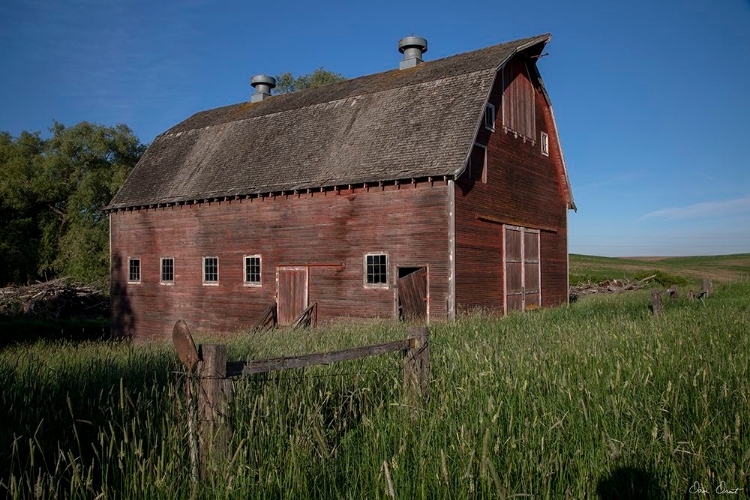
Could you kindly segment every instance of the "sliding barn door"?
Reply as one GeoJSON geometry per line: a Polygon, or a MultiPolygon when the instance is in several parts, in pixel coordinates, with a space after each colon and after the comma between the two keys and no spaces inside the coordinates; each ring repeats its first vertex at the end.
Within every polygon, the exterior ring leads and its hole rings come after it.
{"type": "Polygon", "coordinates": [[[308,271],[307,267],[279,267],[277,270],[278,287],[277,292],[277,315],[278,321],[280,326],[290,325],[304,312],[308,305],[308,271]]]}
{"type": "Polygon", "coordinates": [[[513,226],[504,226],[505,304],[505,311],[524,310],[541,306],[541,289],[540,282],[541,276],[540,261],[539,230],[513,226]]]}

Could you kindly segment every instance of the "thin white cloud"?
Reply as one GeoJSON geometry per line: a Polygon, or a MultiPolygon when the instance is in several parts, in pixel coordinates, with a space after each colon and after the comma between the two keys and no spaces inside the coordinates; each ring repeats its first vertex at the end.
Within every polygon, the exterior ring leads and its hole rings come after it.
{"type": "Polygon", "coordinates": [[[672,220],[689,219],[701,217],[732,216],[750,212],[750,196],[731,200],[721,201],[704,202],[682,207],[660,209],[641,216],[637,221],[653,218],[660,218],[666,220],[672,220]]]}

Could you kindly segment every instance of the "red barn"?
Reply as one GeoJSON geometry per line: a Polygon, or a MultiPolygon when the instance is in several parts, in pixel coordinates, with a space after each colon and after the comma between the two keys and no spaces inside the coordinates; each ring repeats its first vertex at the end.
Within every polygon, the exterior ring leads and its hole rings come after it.
{"type": "Polygon", "coordinates": [[[231,331],[251,325],[275,302],[280,325],[291,324],[309,305],[316,304],[318,319],[409,316],[429,322],[454,319],[459,312],[479,308],[505,312],[567,303],[568,293],[567,210],[575,208],[550,101],[535,64],[551,36],[541,35],[428,62],[421,61],[428,45],[422,37],[407,37],[398,43],[404,58],[397,69],[285,95],[269,95],[274,79],[260,75],[252,80],[255,92],[250,101],[197,113],[156,138],[108,208],[111,230],[112,327],[115,334],[145,338],[165,337],[178,318],[212,331],[231,331]]]}

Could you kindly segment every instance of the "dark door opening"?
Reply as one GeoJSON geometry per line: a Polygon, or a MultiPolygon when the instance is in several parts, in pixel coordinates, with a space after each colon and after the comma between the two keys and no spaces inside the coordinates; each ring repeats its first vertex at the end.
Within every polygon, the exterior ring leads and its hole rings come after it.
{"type": "Polygon", "coordinates": [[[428,295],[427,278],[427,271],[426,267],[398,267],[398,281],[397,279],[399,319],[403,319],[409,321],[425,321],[427,317],[427,299],[428,295]]]}

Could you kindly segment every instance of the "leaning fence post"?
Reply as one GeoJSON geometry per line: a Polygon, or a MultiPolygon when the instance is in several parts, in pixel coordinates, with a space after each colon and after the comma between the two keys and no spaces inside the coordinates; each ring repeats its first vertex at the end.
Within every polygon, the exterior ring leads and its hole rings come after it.
{"type": "Polygon", "coordinates": [[[662,304],[661,295],[659,291],[655,290],[651,294],[651,308],[654,316],[659,316],[662,312],[663,307],[662,304]]]}
{"type": "Polygon", "coordinates": [[[209,344],[200,346],[202,360],[199,364],[198,371],[200,386],[198,402],[199,406],[198,413],[200,421],[200,454],[203,476],[207,475],[209,466],[213,467],[227,459],[232,432],[229,411],[232,398],[232,381],[226,378],[226,345],[209,344]]]}
{"type": "Polygon", "coordinates": [[[403,380],[405,392],[409,394],[413,399],[420,399],[425,402],[429,396],[429,381],[430,373],[429,350],[429,331],[427,327],[410,327],[408,333],[408,339],[410,342],[410,348],[405,351],[403,380]]]}

